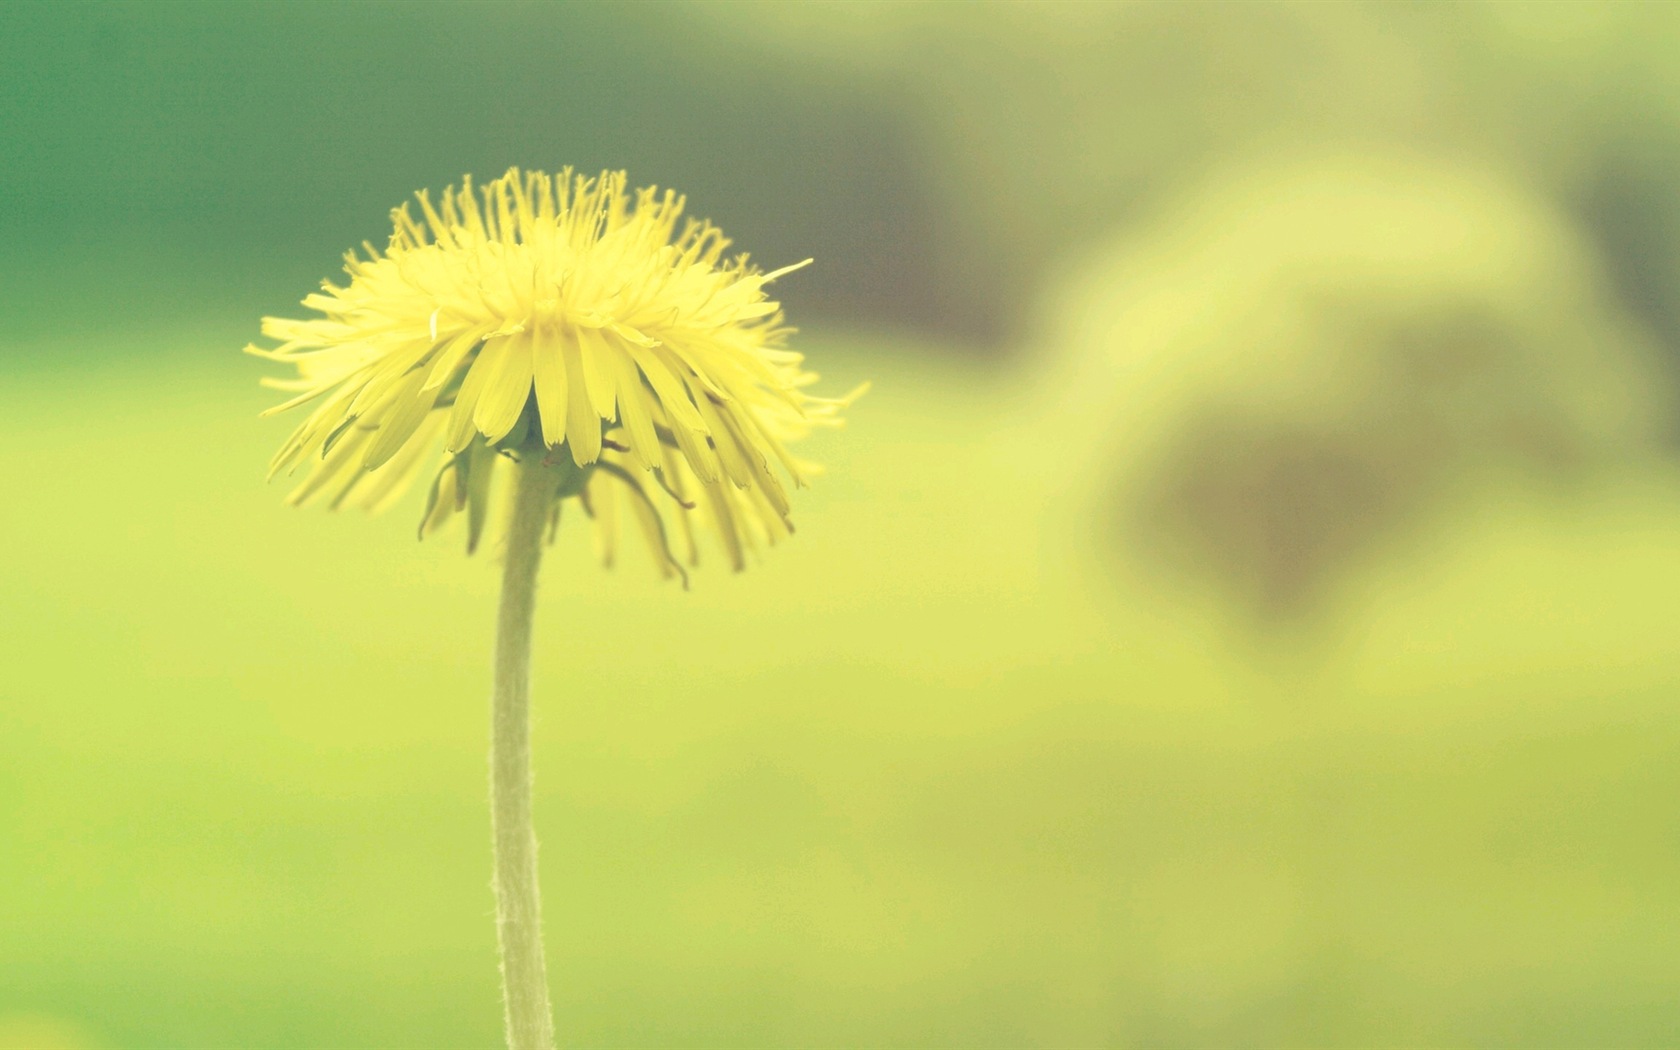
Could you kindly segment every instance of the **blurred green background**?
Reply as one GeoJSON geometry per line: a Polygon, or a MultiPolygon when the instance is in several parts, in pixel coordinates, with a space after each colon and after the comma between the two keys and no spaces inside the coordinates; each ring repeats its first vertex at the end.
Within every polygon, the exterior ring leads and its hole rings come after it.
{"type": "Polygon", "coordinates": [[[494,558],[413,537],[416,498],[383,518],[288,511],[260,476],[290,421],[260,421],[262,363],[238,356],[263,314],[287,313],[413,190],[520,166],[627,167],[634,182],[673,185],[767,266],[816,255],[817,266],[777,286],[829,391],[873,379],[848,428],[809,443],[830,471],[795,503],[800,535],[739,577],[710,560],[685,594],[637,559],[604,574],[574,529],[547,564],[538,621],[536,770],[552,975],[562,1039],[573,1046],[1667,1046],[1680,1030],[1680,470],[1680,7],[1624,4],[44,4],[0,3],[0,429],[6,460],[0,559],[0,1047],[490,1047],[500,1041],[484,774],[494,558]]]}

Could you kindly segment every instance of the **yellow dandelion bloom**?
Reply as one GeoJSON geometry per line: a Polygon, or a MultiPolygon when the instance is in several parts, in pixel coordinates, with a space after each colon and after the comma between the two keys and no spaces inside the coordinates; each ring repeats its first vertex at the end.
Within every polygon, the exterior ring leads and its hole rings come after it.
{"type": "Polygon", "coordinates": [[[825,399],[805,393],[816,378],[785,345],[790,331],[765,286],[810,261],[764,274],[743,256],[724,257],[730,242],[710,223],[682,218],[684,197],[649,187],[628,193],[622,171],[591,178],[514,170],[475,191],[469,177],[434,201],[417,193],[418,219],[407,204],[393,211],[394,230],[387,249],[346,254],[347,285],[328,283],[301,303],[320,316],[264,319],[261,332],[279,345],[247,352],[296,367],[296,376],[264,382],[297,395],[269,413],[321,400],[273,459],[271,474],[308,469],[289,501],[382,508],[409,488],[441,446],[442,456],[421,525],[422,535],[464,512],[470,550],[481,537],[503,460],[534,454],[565,468],[552,514],[556,522],[562,500],[575,497],[594,520],[601,553],[610,562],[619,518],[634,519],[666,575],[683,574],[672,538],[690,563],[698,557],[688,509],[715,533],[736,569],[749,548],[790,533],[788,498],[777,467],[798,486],[811,468],[789,454],[786,445],[818,425],[834,425],[847,399],[825,399]]]}

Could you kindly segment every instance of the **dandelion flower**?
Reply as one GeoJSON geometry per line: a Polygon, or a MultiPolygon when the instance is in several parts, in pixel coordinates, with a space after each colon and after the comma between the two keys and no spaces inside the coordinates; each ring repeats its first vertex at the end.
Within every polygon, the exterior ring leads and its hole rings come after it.
{"type": "Polygon", "coordinates": [[[621,171],[590,178],[513,170],[475,191],[469,178],[434,203],[426,192],[394,212],[390,246],[346,254],[347,285],[329,283],[302,301],[319,317],[263,319],[263,334],[279,345],[247,352],[295,367],[297,375],[265,383],[296,395],[270,412],[319,403],[274,457],[270,475],[307,469],[289,501],[382,508],[404,494],[440,447],[444,452],[421,523],[422,535],[465,511],[470,550],[480,542],[502,457],[542,449],[548,461],[570,460],[556,491],[577,499],[594,520],[600,549],[610,562],[621,507],[640,527],[662,571],[670,577],[698,559],[690,508],[739,570],[746,550],[791,533],[787,492],[778,469],[798,486],[812,470],[786,448],[814,426],[833,425],[846,399],[815,398],[805,391],[816,378],[785,345],[789,330],[765,286],[810,260],[764,274],[743,255],[725,258],[730,241],[708,223],[682,217],[684,198],[652,187],[629,193],[621,171]],[[681,561],[671,547],[672,531],[681,538],[681,561]]]}
{"type": "Polygon", "coordinates": [[[316,404],[272,461],[271,474],[305,472],[290,502],[385,507],[435,463],[421,535],[464,515],[469,552],[480,543],[501,478],[511,475],[492,702],[491,799],[497,913],[508,1043],[518,1050],[553,1047],[531,815],[529,668],[536,579],[545,534],[553,538],[564,502],[575,498],[593,521],[601,553],[611,562],[620,517],[634,518],[665,576],[687,576],[682,564],[698,560],[695,523],[714,534],[737,570],[747,549],[791,532],[784,475],[797,486],[812,469],[790,455],[786,445],[816,426],[833,425],[849,399],[816,398],[805,391],[816,379],[785,344],[790,331],[765,286],[806,263],[766,273],[725,253],[730,243],[714,226],[683,217],[683,198],[650,188],[628,193],[623,173],[551,176],[514,170],[475,191],[469,179],[434,201],[425,193],[393,212],[394,232],[383,253],[369,244],[345,257],[348,280],[302,300],[317,317],[264,319],[262,333],[278,345],[247,352],[294,367],[297,374],[267,384],[295,395],[270,413],[316,404]]]}

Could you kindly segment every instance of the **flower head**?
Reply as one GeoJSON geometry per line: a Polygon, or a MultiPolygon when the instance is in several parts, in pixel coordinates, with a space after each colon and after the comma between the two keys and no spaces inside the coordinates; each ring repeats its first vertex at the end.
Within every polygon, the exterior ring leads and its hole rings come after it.
{"type": "MultiPolygon", "coordinates": [[[[815,425],[834,424],[847,399],[814,398],[804,391],[816,378],[784,344],[790,330],[764,286],[810,261],[763,274],[742,255],[725,259],[729,241],[709,223],[680,219],[685,199],[650,187],[629,194],[622,171],[590,178],[513,170],[475,191],[469,178],[434,202],[420,191],[418,219],[406,204],[392,212],[394,230],[387,249],[346,254],[347,285],[327,284],[301,302],[319,315],[305,319],[264,318],[262,333],[280,345],[246,351],[296,367],[297,376],[264,382],[297,395],[269,413],[323,399],[275,456],[270,475],[309,467],[291,502],[355,503],[376,510],[402,494],[441,445],[443,456],[421,524],[422,534],[465,511],[471,550],[482,534],[500,461],[535,454],[564,469],[555,506],[575,496],[594,520],[603,556],[610,561],[620,503],[638,522],[666,575],[681,574],[660,507],[697,511],[740,569],[745,548],[790,533],[787,496],[776,466],[798,485],[811,468],[792,457],[785,446],[815,425]]],[[[689,562],[697,557],[689,514],[675,516],[689,562]]]]}

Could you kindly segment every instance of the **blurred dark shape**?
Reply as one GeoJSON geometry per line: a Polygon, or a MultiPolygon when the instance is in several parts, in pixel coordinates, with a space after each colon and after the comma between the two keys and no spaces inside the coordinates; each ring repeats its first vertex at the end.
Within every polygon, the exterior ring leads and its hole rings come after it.
{"type": "Polygon", "coordinates": [[[1377,368],[1364,387],[1346,391],[1347,403],[1336,419],[1302,419],[1252,406],[1199,407],[1163,451],[1137,493],[1115,492],[1113,514],[1122,538],[1164,555],[1183,569],[1210,577],[1261,623],[1307,620],[1325,606],[1341,573],[1375,554],[1419,519],[1469,471],[1513,463],[1546,482],[1579,482],[1595,457],[1541,390],[1522,389],[1528,336],[1479,303],[1441,304],[1438,312],[1359,317],[1359,304],[1325,307],[1321,324],[1344,335],[1349,351],[1370,356],[1377,368]]]}
{"type": "MultiPolygon", "coordinates": [[[[1658,137],[1650,129],[1594,152],[1591,167],[1574,193],[1574,205],[1590,235],[1599,243],[1609,273],[1627,306],[1646,323],[1662,342],[1671,370],[1680,371],[1680,134],[1658,137]]],[[[1680,423],[1671,424],[1671,439],[1680,439],[1680,423]]]]}
{"type": "Polygon", "coordinates": [[[1641,329],[1604,292],[1588,255],[1562,215],[1520,181],[1422,157],[1331,154],[1316,159],[1238,167],[1164,210],[1160,221],[1078,277],[1061,308],[1072,321],[1063,354],[1071,370],[1056,380],[1070,388],[1058,406],[1108,460],[1104,517],[1109,538],[1157,570],[1210,584],[1259,625],[1299,623],[1325,612],[1349,574],[1452,500],[1518,483],[1567,487],[1652,453],[1668,403],[1641,329]]]}

